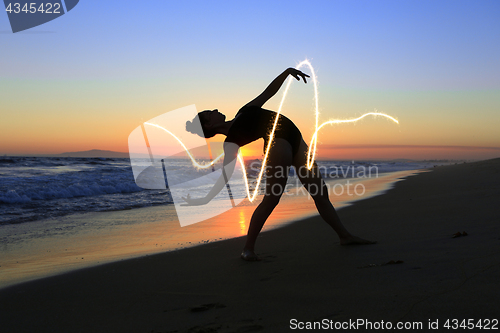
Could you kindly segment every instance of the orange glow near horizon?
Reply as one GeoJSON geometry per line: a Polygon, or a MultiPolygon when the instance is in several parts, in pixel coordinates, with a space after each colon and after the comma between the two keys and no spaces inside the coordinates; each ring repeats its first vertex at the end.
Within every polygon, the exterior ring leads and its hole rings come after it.
{"type": "Polygon", "coordinates": [[[354,145],[337,147],[330,145],[326,145],[321,148],[321,153],[318,157],[319,160],[368,160],[372,159],[377,160],[405,159],[416,160],[483,160],[496,158],[500,158],[500,148],[496,147],[449,146],[427,145],[429,146],[415,145],[354,145]]]}
{"type": "MultiPolygon", "coordinates": [[[[322,105],[320,111],[323,121],[335,114],[341,118],[361,115],[367,105],[373,105],[390,114],[397,114],[402,125],[393,127],[392,122],[383,120],[358,122],[354,125],[336,125],[322,129],[318,139],[318,159],[391,159],[395,158],[418,159],[434,159],[438,157],[457,159],[486,159],[499,157],[500,139],[497,128],[498,93],[494,91],[366,91],[355,88],[334,87],[329,86],[320,91],[322,105]],[[339,149],[325,148],[330,144],[347,146],[368,144],[381,145],[395,143],[407,146],[403,148],[368,148],[363,150],[358,147],[339,149]],[[468,146],[468,149],[457,149],[452,146],[468,146]],[[418,145],[427,145],[426,150],[418,145]],[[371,102],[363,104],[363,99],[371,102]]],[[[228,116],[233,116],[243,98],[252,97],[242,92],[240,96],[234,92],[229,99],[222,98],[228,91],[217,94],[183,89],[179,95],[166,94],[145,99],[129,90],[133,83],[111,82],[100,82],[44,80],[42,86],[39,81],[21,80],[4,85],[4,98],[2,102],[2,124],[0,134],[0,155],[20,155],[24,156],[86,151],[96,149],[123,152],[128,150],[127,136],[138,124],[168,110],[174,109],[195,98],[198,105],[213,105],[228,116]],[[82,96],[79,91],[89,91],[82,96]],[[63,91],[62,98],[55,98],[63,91]],[[28,94],[31,98],[23,98],[24,94],[28,94]]],[[[299,127],[308,144],[314,132],[314,119],[308,111],[312,101],[301,93],[291,93],[285,105],[286,113],[299,127]]],[[[244,146],[244,154],[250,158],[262,158],[263,145],[261,139],[259,144],[244,146]]],[[[251,90],[247,85],[237,88],[242,91],[251,90]]],[[[152,88],[146,81],[143,89],[152,88]]],[[[294,85],[290,90],[299,89],[299,85],[294,85]]],[[[271,109],[277,110],[277,105],[272,105],[271,109]]],[[[257,83],[251,89],[258,89],[257,83]]],[[[169,87],[161,87],[163,92],[169,87]]]]}
{"type": "MultiPolygon", "coordinates": [[[[350,119],[331,119],[319,125],[319,106],[317,84],[316,76],[313,68],[308,60],[305,60],[295,67],[298,69],[305,65],[308,66],[311,72],[314,89],[315,113],[316,124],[314,133],[311,139],[307,154],[307,163],[306,165],[309,170],[313,167],[316,158],[317,150],[318,133],[320,129],[326,125],[349,123],[355,123],[370,115],[384,117],[398,124],[398,120],[384,113],[376,112],[366,113],[359,117],[350,119]]],[[[256,180],[254,189],[251,195],[247,177],[245,165],[243,157],[244,155],[240,149],[236,158],[239,160],[242,170],[248,199],[252,203],[258,195],[259,186],[262,181],[264,172],[266,169],[268,157],[273,143],[275,131],[277,127],[282,108],[292,81],[292,77],[289,77],[282,99],[275,117],[273,127],[269,135],[268,141],[262,161],[262,165],[256,180]]],[[[214,155],[212,161],[207,163],[198,163],[195,158],[181,140],[174,134],[160,125],[148,122],[143,124],[161,129],[175,139],[182,147],[188,155],[191,160],[192,164],[195,168],[208,168],[213,165],[224,156],[224,152],[216,157],[214,155]]]]}

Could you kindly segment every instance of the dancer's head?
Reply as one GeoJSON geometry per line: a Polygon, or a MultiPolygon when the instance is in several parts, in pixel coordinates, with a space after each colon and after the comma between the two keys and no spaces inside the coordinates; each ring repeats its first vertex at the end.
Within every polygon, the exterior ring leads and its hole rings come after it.
{"type": "Polygon", "coordinates": [[[186,130],[201,137],[210,138],[214,136],[219,133],[218,128],[220,125],[224,124],[226,116],[221,113],[216,109],[212,110],[206,110],[198,113],[198,115],[191,121],[186,121],[186,130]]]}

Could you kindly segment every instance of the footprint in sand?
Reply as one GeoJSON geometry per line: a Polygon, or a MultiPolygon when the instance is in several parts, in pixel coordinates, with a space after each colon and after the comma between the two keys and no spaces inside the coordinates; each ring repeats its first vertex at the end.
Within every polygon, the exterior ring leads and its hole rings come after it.
{"type": "Polygon", "coordinates": [[[468,234],[464,231],[465,232],[460,233],[462,232],[458,232],[454,234],[453,234],[452,238],[462,237],[463,236],[467,236],[468,234]]]}
{"type": "Polygon", "coordinates": [[[284,269],[280,269],[278,270],[277,270],[272,273],[268,276],[261,278],[260,281],[268,281],[270,280],[281,273],[283,270],[284,269]]]}
{"type": "Polygon", "coordinates": [[[249,326],[244,326],[237,329],[236,330],[235,332],[239,333],[252,332],[262,331],[264,328],[263,326],[259,325],[247,325],[249,326]]]}
{"type": "Polygon", "coordinates": [[[227,307],[223,304],[219,303],[211,303],[209,304],[205,304],[191,308],[190,309],[191,312],[201,312],[206,311],[212,309],[218,309],[227,307]]]}
{"type": "Polygon", "coordinates": [[[358,268],[367,268],[383,266],[388,265],[401,264],[405,262],[401,260],[391,260],[385,263],[373,264],[371,264],[363,266],[359,266],[358,268]]]}

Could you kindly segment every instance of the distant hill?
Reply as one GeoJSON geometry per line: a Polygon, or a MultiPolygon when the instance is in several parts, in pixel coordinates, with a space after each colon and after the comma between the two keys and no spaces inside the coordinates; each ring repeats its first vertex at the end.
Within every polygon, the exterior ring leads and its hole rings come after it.
{"type": "Polygon", "coordinates": [[[58,157],[73,157],[96,158],[129,158],[129,154],[127,153],[121,152],[117,152],[106,150],[102,150],[94,149],[92,150],[76,152],[67,152],[60,154],[55,155],[51,155],[51,156],[58,157]]]}

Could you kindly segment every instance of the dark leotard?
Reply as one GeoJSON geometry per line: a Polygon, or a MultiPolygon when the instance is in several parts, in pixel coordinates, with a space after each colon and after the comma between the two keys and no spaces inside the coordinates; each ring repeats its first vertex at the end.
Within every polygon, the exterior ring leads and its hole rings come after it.
{"type": "MultiPolygon", "coordinates": [[[[231,142],[236,144],[241,147],[260,138],[264,138],[264,151],[268,143],[268,138],[273,126],[277,113],[269,110],[263,109],[257,106],[244,106],[239,110],[234,119],[227,136],[225,142],[231,142]]],[[[300,131],[290,119],[281,114],[274,134],[274,138],[282,138],[288,141],[292,147],[293,157],[297,154],[302,138],[300,131]]]]}

